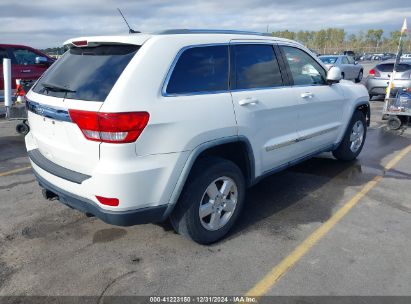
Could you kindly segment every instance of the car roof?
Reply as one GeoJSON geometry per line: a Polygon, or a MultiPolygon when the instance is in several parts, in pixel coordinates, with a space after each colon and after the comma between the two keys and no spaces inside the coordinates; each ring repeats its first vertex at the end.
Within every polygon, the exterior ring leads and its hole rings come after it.
{"type": "MultiPolygon", "coordinates": [[[[391,64],[395,63],[395,59],[390,59],[383,61],[376,65],[387,64],[391,64]]],[[[400,63],[402,63],[411,64],[411,59],[407,58],[402,58],[401,60],[400,58],[400,63]]]]}
{"type": "Polygon", "coordinates": [[[256,39],[257,36],[261,39],[290,43],[302,46],[300,43],[288,39],[275,37],[268,33],[264,33],[248,31],[224,30],[194,29],[169,29],[167,30],[150,33],[141,33],[124,35],[104,36],[97,36],[81,37],[70,39],[64,42],[64,45],[71,45],[73,42],[78,41],[87,40],[88,42],[124,43],[141,45],[151,38],[155,37],[174,36],[176,37],[180,35],[191,35],[203,38],[204,42],[208,40],[212,43],[216,36],[224,40],[239,39],[256,39]]]}
{"type": "Polygon", "coordinates": [[[35,49],[29,46],[16,44],[15,44],[0,44],[0,47],[5,48],[24,48],[35,49]]]}

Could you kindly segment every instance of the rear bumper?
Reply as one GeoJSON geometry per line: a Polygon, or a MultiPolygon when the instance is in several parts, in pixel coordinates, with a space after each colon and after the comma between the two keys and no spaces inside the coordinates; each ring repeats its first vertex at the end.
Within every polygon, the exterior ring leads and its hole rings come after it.
{"type": "Polygon", "coordinates": [[[160,222],[164,220],[166,211],[168,205],[164,205],[124,211],[114,211],[102,209],[92,201],[68,192],[53,185],[47,181],[34,171],[34,174],[38,182],[41,187],[52,192],[57,195],[60,202],[83,213],[91,214],[105,222],[112,225],[123,226],[129,226],[133,225],[160,222]]]}
{"type": "MultiPolygon", "coordinates": [[[[368,78],[366,82],[366,87],[370,95],[385,95],[386,93],[386,89],[388,85],[389,79],[368,78]]],[[[408,79],[400,80],[396,79],[398,80],[394,80],[394,88],[390,91],[393,93],[398,92],[396,91],[400,88],[407,88],[411,87],[411,78],[409,81],[408,79]]]]}

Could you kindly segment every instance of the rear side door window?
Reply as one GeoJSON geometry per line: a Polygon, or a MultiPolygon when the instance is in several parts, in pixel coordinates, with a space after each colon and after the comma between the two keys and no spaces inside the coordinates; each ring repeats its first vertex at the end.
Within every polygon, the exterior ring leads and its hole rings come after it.
{"type": "Polygon", "coordinates": [[[284,55],[287,66],[288,65],[289,69],[294,85],[326,85],[326,71],[317,61],[304,51],[298,48],[289,46],[281,46],[282,51],[284,55]]]}
{"type": "Polygon", "coordinates": [[[165,93],[170,95],[189,94],[208,93],[228,91],[229,74],[228,45],[216,45],[214,46],[204,46],[192,47],[184,50],[178,58],[165,89],[165,93]]]}
{"type": "Polygon", "coordinates": [[[342,64],[349,64],[349,62],[347,58],[348,57],[343,57],[342,60],[342,64]]]}
{"type": "Polygon", "coordinates": [[[278,62],[272,45],[264,44],[235,44],[231,46],[232,69],[231,74],[231,90],[253,89],[283,86],[283,80],[278,62]]]}

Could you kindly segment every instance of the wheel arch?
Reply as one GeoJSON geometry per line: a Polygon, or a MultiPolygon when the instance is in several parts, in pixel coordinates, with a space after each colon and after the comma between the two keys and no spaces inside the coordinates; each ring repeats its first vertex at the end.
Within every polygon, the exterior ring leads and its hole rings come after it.
{"type": "Polygon", "coordinates": [[[192,169],[198,161],[208,156],[224,158],[234,162],[244,174],[245,180],[247,187],[252,185],[255,179],[255,159],[251,144],[247,138],[243,136],[235,136],[231,137],[227,137],[218,139],[204,143],[196,147],[190,154],[184,166],[170,198],[167,210],[164,215],[164,219],[167,218],[174,208],[177,203],[181,193],[192,171],[192,169]],[[237,151],[240,153],[232,153],[237,151]]]}

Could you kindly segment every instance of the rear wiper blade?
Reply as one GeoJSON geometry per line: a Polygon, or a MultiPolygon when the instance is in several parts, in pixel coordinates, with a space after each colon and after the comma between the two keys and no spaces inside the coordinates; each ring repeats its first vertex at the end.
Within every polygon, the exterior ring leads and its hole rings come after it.
{"type": "Polygon", "coordinates": [[[43,83],[41,84],[45,89],[57,92],[66,92],[73,93],[77,92],[75,90],[71,90],[65,87],[54,84],[48,83],[43,83]]]}

